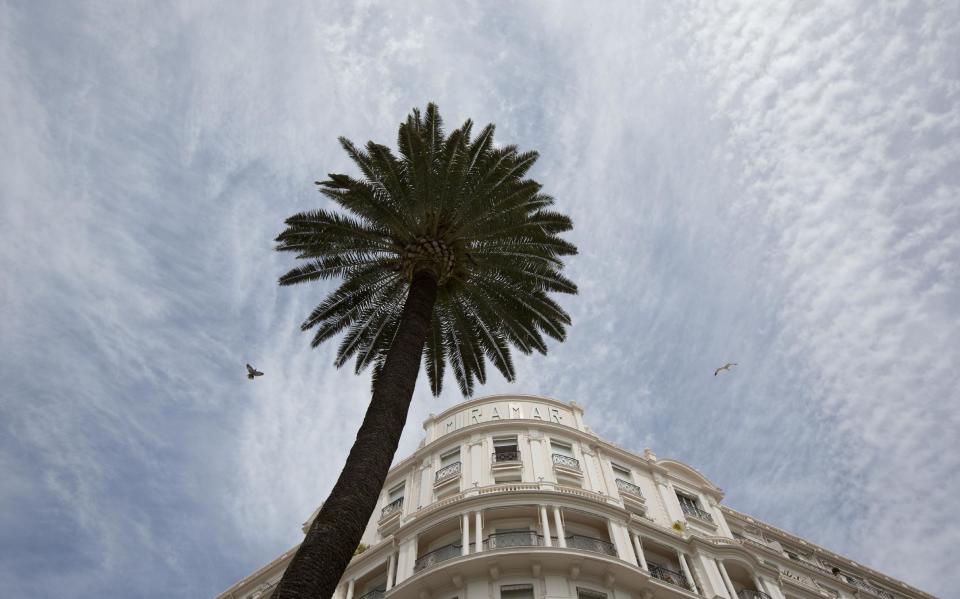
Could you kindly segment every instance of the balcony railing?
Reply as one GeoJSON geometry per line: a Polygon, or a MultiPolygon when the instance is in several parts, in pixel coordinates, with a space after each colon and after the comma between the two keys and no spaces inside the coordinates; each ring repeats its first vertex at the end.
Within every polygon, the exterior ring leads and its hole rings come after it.
{"type": "Polygon", "coordinates": [[[739,591],[738,590],[737,595],[738,599],[771,599],[770,595],[760,591],[747,589],[743,589],[739,591]]]}
{"type": "Polygon", "coordinates": [[[366,593],[357,599],[383,599],[385,593],[385,589],[375,589],[366,593]]]}
{"type": "Polygon", "coordinates": [[[381,512],[381,519],[385,518],[390,515],[401,510],[403,505],[403,497],[401,497],[384,506],[381,512]]]}
{"type": "Polygon", "coordinates": [[[630,482],[619,478],[615,480],[616,485],[620,491],[634,495],[638,497],[643,497],[640,487],[630,482]]]}
{"type": "Polygon", "coordinates": [[[568,548],[574,548],[603,554],[616,557],[617,555],[616,550],[613,544],[603,540],[581,535],[571,535],[565,537],[566,543],[568,548]]]}
{"type": "Polygon", "coordinates": [[[713,519],[712,515],[696,506],[681,502],[682,511],[686,514],[712,523],[713,519]]]}
{"type": "Polygon", "coordinates": [[[447,560],[462,555],[462,544],[448,544],[421,556],[415,561],[414,570],[416,572],[447,560]]]}
{"type": "Polygon", "coordinates": [[[520,452],[516,450],[500,450],[494,452],[492,455],[492,459],[493,463],[512,462],[520,462],[520,452]]]}
{"type": "Polygon", "coordinates": [[[441,468],[436,473],[435,478],[435,482],[441,482],[454,477],[458,477],[460,475],[462,467],[462,463],[458,461],[441,468]]]}
{"type": "Polygon", "coordinates": [[[580,466],[579,461],[574,458],[561,454],[554,453],[552,456],[552,460],[555,465],[559,465],[568,468],[580,471],[580,466]]]}
{"type": "Polygon", "coordinates": [[[490,534],[486,541],[486,546],[488,550],[516,547],[529,547],[540,546],[543,544],[542,537],[534,531],[508,531],[506,532],[490,534]]]}
{"type": "Polygon", "coordinates": [[[651,576],[674,585],[687,589],[691,588],[690,587],[685,577],[682,573],[673,571],[664,567],[650,562],[648,565],[651,576]]]}
{"type": "Polygon", "coordinates": [[[874,586],[866,581],[853,576],[841,573],[840,575],[845,581],[866,591],[871,594],[884,599],[896,599],[895,595],[887,591],[874,586]]]}

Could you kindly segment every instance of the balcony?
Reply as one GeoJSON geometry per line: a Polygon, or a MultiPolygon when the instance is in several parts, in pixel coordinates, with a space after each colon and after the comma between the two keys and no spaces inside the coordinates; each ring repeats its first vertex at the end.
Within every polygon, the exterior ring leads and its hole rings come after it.
{"type": "Polygon", "coordinates": [[[755,590],[743,589],[739,591],[738,590],[737,595],[738,599],[772,599],[769,595],[763,592],[755,590]]]}
{"type": "Polygon", "coordinates": [[[375,589],[366,593],[357,599],[383,599],[385,593],[385,589],[375,589]]]}
{"type": "Polygon", "coordinates": [[[579,471],[581,470],[579,461],[576,459],[562,454],[554,453],[552,456],[552,460],[554,465],[573,470],[579,471]]]}
{"type": "Polygon", "coordinates": [[[435,477],[435,484],[439,484],[460,476],[462,468],[462,463],[458,461],[442,468],[437,471],[435,477]]]}
{"type": "Polygon", "coordinates": [[[691,589],[685,577],[682,573],[674,571],[654,563],[648,563],[649,571],[653,577],[666,582],[685,589],[691,589]]]}
{"type": "Polygon", "coordinates": [[[680,503],[683,512],[688,515],[713,524],[713,518],[711,514],[694,505],[683,502],[680,503]]]}
{"type": "Polygon", "coordinates": [[[492,454],[492,460],[493,464],[506,463],[511,463],[520,462],[520,452],[516,450],[504,450],[500,451],[497,451],[492,454]]]}
{"type": "Polygon", "coordinates": [[[390,516],[401,511],[403,504],[403,496],[383,506],[381,513],[381,521],[386,519],[390,516]]]}
{"type": "Polygon", "coordinates": [[[617,487],[622,493],[626,493],[642,499],[643,495],[640,487],[626,480],[618,478],[615,482],[617,487]]]}
{"type": "Polygon", "coordinates": [[[564,537],[568,548],[572,548],[604,554],[610,556],[617,557],[617,553],[613,544],[607,541],[583,535],[572,535],[564,537]]]}
{"type": "Polygon", "coordinates": [[[460,556],[462,553],[462,544],[449,544],[423,555],[416,560],[414,566],[414,573],[424,569],[435,565],[441,562],[460,556]]]}
{"type": "Polygon", "coordinates": [[[510,531],[490,534],[486,541],[486,548],[489,550],[501,549],[515,547],[534,547],[543,545],[542,536],[533,531],[528,531],[520,530],[518,531],[510,531]]]}

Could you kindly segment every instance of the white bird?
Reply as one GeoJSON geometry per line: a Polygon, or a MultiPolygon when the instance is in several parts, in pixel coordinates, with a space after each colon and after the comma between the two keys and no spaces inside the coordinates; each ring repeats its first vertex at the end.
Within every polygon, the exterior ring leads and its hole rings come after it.
{"type": "Polygon", "coordinates": [[[713,376],[717,376],[721,371],[729,371],[733,366],[737,366],[737,363],[726,363],[725,365],[716,369],[713,376]]]}
{"type": "Polygon", "coordinates": [[[249,364],[246,364],[247,374],[248,379],[252,380],[258,376],[263,376],[264,373],[259,371],[254,368],[249,364]]]}

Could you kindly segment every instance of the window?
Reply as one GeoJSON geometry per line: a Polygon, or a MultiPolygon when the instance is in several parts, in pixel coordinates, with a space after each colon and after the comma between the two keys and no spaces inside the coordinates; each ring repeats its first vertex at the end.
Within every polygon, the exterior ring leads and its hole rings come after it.
{"type": "Polygon", "coordinates": [[[398,500],[402,500],[404,496],[404,488],[405,484],[401,483],[390,490],[388,496],[388,504],[398,500]]]}
{"type": "Polygon", "coordinates": [[[404,484],[402,483],[388,490],[387,501],[381,512],[381,519],[384,519],[393,514],[398,513],[402,510],[404,495],[404,484]]]}
{"type": "Polygon", "coordinates": [[[461,472],[460,448],[457,448],[440,455],[440,466],[436,472],[435,477],[436,483],[458,480],[461,472]]]}
{"type": "Polygon", "coordinates": [[[713,521],[713,517],[707,512],[700,508],[698,501],[694,496],[678,492],[677,493],[677,497],[683,512],[687,515],[711,522],[713,521]]]}
{"type": "Polygon", "coordinates": [[[452,464],[460,462],[460,448],[457,448],[447,453],[440,456],[440,465],[441,469],[451,465],[452,464]]]}
{"type": "Polygon", "coordinates": [[[500,587],[500,595],[501,599],[534,599],[534,595],[533,586],[530,584],[515,584],[513,585],[504,585],[500,587]]]}
{"type": "Polygon", "coordinates": [[[602,592],[590,589],[583,588],[581,587],[577,587],[577,595],[578,599],[607,599],[607,594],[602,592]]]}
{"type": "Polygon", "coordinates": [[[552,440],[551,445],[552,453],[561,455],[570,458],[574,458],[573,450],[571,445],[561,442],[552,440]]]}
{"type": "Polygon", "coordinates": [[[507,436],[494,438],[493,442],[494,446],[494,463],[500,462],[519,461],[520,457],[519,455],[517,435],[507,436]]]}
{"type": "Polygon", "coordinates": [[[630,470],[624,467],[612,463],[611,465],[614,474],[616,478],[619,478],[627,481],[631,481],[632,479],[630,470]]]}

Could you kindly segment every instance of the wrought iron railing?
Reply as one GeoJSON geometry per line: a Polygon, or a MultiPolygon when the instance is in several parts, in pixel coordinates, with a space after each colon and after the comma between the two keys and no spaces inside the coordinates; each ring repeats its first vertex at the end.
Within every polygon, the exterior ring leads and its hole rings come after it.
{"type": "Polygon", "coordinates": [[[713,522],[713,518],[711,514],[703,510],[696,506],[681,502],[682,511],[686,514],[709,522],[713,522]]]}
{"type": "Polygon", "coordinates": [[[436,482],[440,482],[460,475],[462,466],[462,463],[458,461],[441,468],[436,472],[435,479],[436,482]]]}
{"type": "Polygon", "coordinates": [[[552,460],[554,464],[562,466],[576,470],[580,470],[580,466],[579,461],[574,458],[561,454],[555,453],[552,456],[552,460]]]}
{"type": "Polygon", "coordinates": [[[642,498],[643,496],[640,487],[630,482],[623,479],[618,478],[615,482],[619,490],[642,498]]]}
{"type": "Polygon", "coordinates": [[[492,455],[493,463],[510,462],[520,462],[520,452],[516,450],[497,450],[492,455]]]}
{"type": "Polygon", "coordinates": [[[463,546],[460,544],[448,544],[421,556],[415,561],[414,570],[416,572],[436,564],[461,555],[463,546]]]}
{"type": "Polygon", "coordinates": [[[533,547],[542,545],[542,537],[534,531],[509,531],[490,534],[486,540],[486,545],[489,550],[515,547],[533,547]]]}
{"type": "Polygon", "coordinates": [[[690,588],[685,576],[682,573],[673,571],[657,564],[652,563],[648,563],[649,573],[655,578],[686,589],[690,588]]]}
{"type": "Polygon", "coordinates": [[[358,598],[359,599],[383,599],[385,592],[385,588],[383,589],[375,589],[368,592],[358,598]]]}
{"type": "Polygon", "coordinates": [[[612,543],[603,540],[581,535],[572,535],[564,537],[568,548],[574,548],[613,556],[617,556],[616,549],[612,543]]]}
{"type": "Polygon", "coordinates": [[[384,506],[381,512],[381,519],[385,518],[390,515],[401,510],[403,503],[403,497],[401,497],[384,506]]]}
{"type": "Polygon", "coordinates": [[[841,572],[840,575],[845,581],[862,589],[873,595],[880,597],[883,599],[896,599],[896,596],[888,591],[879,588],[862,579],[841,572]]]}
{"type": "Polygon", "coordinates": [[[761,591],[747,589],[743,589],[739,591],[738,590],[737,595],[738,599],[771,599],[770,595],[767,594],[761,591]]]}

